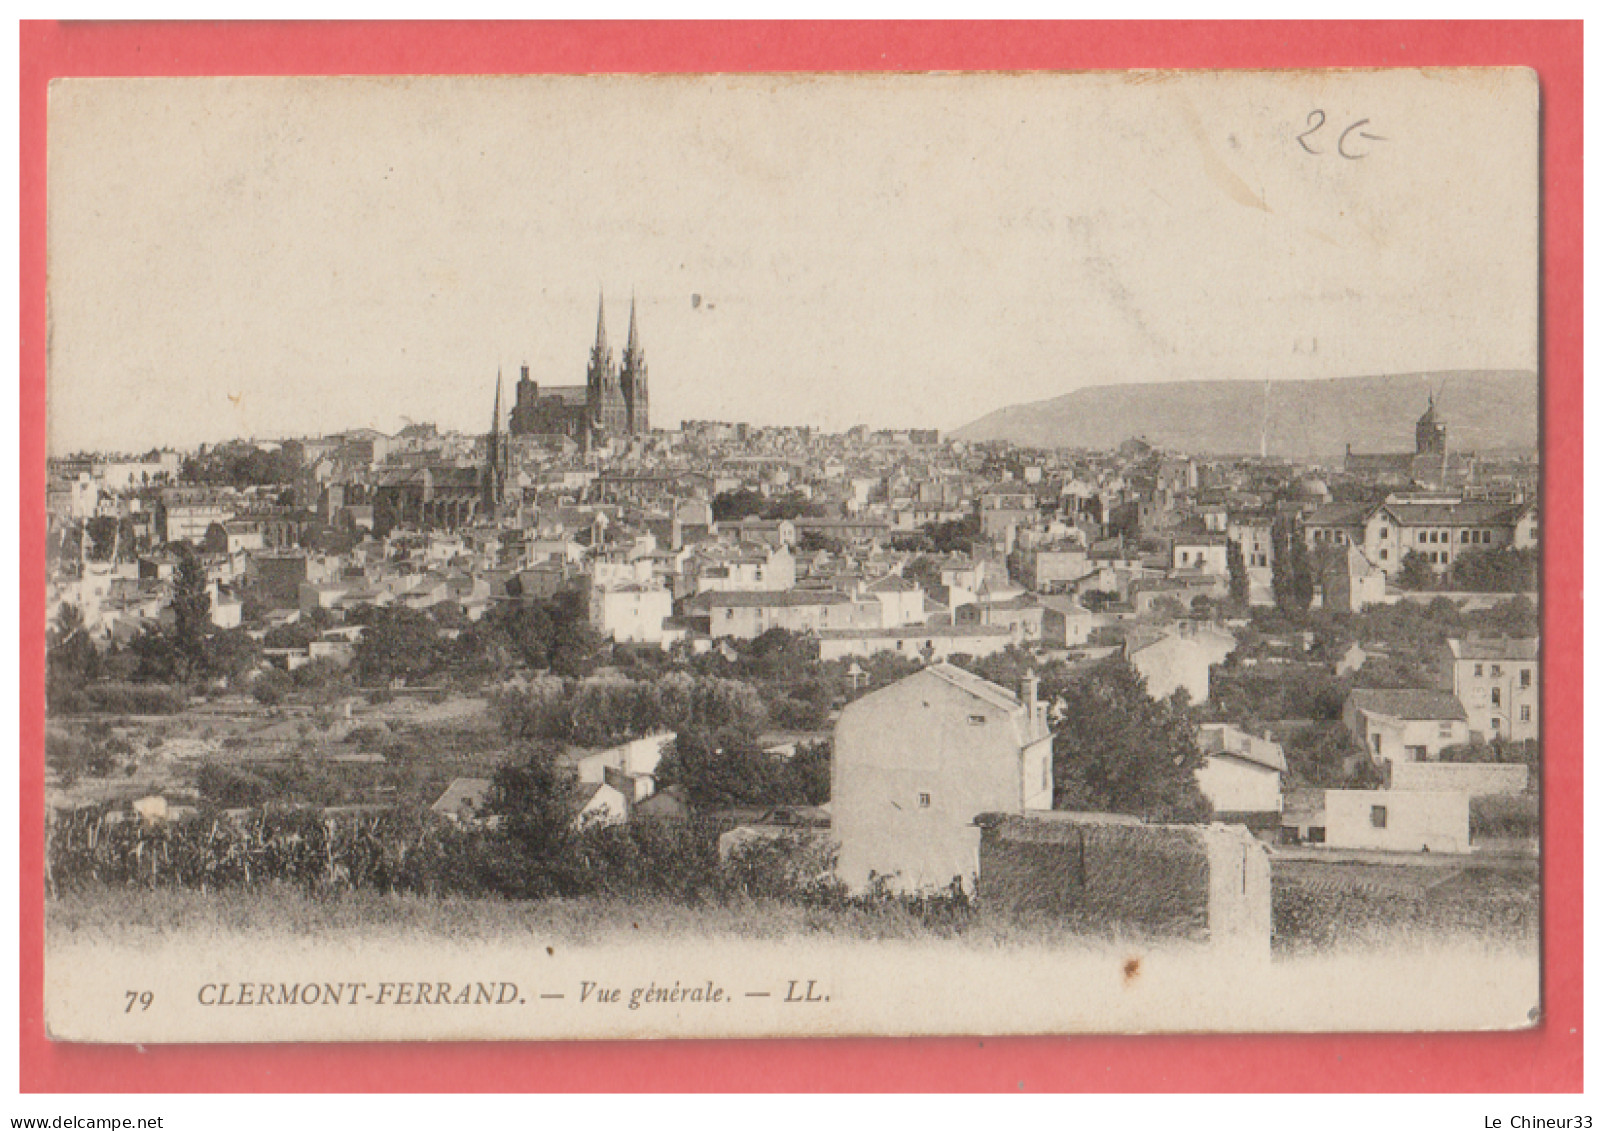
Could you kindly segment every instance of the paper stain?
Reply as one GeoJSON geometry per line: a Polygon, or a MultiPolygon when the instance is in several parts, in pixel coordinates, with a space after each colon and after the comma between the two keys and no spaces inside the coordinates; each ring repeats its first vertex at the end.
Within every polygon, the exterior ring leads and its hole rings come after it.
{"type": "Polygon", "coordinates": [[[1138,978],[1141,972],[1141,960],[1137,957],[1132,957],[1125,960],[1122,969],[1124,985],[1128,987],[1138,978]]]}
{"type": "Polygon", "coordinates": [[[1202,157],[1205,174],[1236,203],[1268,212],[1272,211],[1265,201],[1221,158],[1211,143],[1199,114],[1189,101],[1180,100],[1179,105],[1196,141],[1202,157]]]}

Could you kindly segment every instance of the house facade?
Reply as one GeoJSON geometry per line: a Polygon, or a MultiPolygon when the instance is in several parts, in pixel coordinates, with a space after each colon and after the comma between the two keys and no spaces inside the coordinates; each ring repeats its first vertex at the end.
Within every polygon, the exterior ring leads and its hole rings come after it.
{"type": "Polygon", "coordinates": [[[839,846],[837,873],[843,882],[860,891],[877,875],[897,889],[945,888],[956,880],[971,888],[978,874],[979,829],[974,819],[982,813],[1018,813],[1052,808],[1051,732],[1032,677],[1026,680],[1018,695],[949,664],[936,664],[848,705],[836,725],[832,774],[833,827],[839,846]]]}
{"type": "Polygon", "coordinates": [[[1127,641],[1126,657],[1146,681],[1148,693],[1155,699],[1166,699],[1179,689],[1185,689],[1193,703],[1207,702],[1210,694],[1211,669],[1216,664],[1223,662],[1235,648],[1235,639],[1229,633],[1206,627],[1197,627],[1191,622],[1182,622],[1176,630],[1165,632],[1156,639],[1142,640],[1134,636],[1127,641]]]}
{"type": "Polygon", "coordinates": [[[1287,768],[1282,747],[1271,739],[1258,737],[1229,724],[1213,723],[1199,726],[1199,745],[1207,761],[1194,773],[1198,786],[1213,808],[1215,819],[1240,822],[1251,826],[1272,829],[1279,827],[1282,804],[1281,779],[1287,768]]]}
{"type": "Polygon", "coordinates": [[[1469,797],[1463,792],[1380,790],[1330,790],[1324,794],[1325,845],[1332,848],[1401,852],[1463,853],[1469,852],[1469,797]]]}
{"type": "Polygon", "coordinates": [[[802,634],[812,634],[827,630],[881,628],[882,608],[877,600],[856,600],[842,592],[830,590],[791,590],[783,592],[734,592],[701,594],[692,603],[692,609],[705,608],[711,637],[753,639],[774,628],[802,634]]]}
{"type": "Polygon", "coordinates": [[[1434,761],[1444,747],[1468,743],[1470,735],[1465,710],[1453,694],[1441,691],[1413,689],[1395,690],[1354,689],[1343,706],[1342,720],[1356,741],[1377,762],[1434,761]]]}
{"type": "Polygon", "coordinates": [[[1445,662],[1452,692],[1465,711],[1469,732],[1485,741],[1501,738],[1517,742],[1540,737],[1540,638],[1474,637],[1447,640],[1445,662]]]}

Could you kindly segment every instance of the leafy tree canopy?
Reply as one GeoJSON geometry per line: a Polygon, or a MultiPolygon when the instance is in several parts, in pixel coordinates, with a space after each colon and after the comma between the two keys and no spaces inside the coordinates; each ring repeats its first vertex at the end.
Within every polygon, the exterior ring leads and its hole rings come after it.
{"type": "Polygon", "coordinates": [[[1123,813],[1160,821],[1204,821],[1212,812],[1193,775],[1205,763],[1197,744],[1196,730],[1181,700],[1156,701],[1148,694],[1144,679],[1121,657],[1111,657],[1062,690],[1054,733],[1055,803],[1058,808],[1123,813]]]}

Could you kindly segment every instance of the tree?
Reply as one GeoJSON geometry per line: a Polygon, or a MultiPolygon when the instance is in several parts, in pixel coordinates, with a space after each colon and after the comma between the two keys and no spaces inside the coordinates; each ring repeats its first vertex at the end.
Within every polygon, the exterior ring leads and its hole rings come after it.
{"type": "Polygon", "coordinates": [[[1418,591],[1428,590],[1435,586],[1435,574],[1424,554],[1414,549],[1405,554],[1402,560],[1402,567],[1398,579],[1398,584],[1401,588],[1418,591]]]}
{"type": "Polygon", "coordinates": [[[981,537],[982,528],[979,516],[971,514],[960,519],[926,526],[925,530],[937,553],[969,552],[973,543],[981,537]]]}
{"type": "Polygon", "coordinates": [[[1351,765],[1361,765],[1369,760],[1344,724],[1338,720],[1324,720],[1293,730],[1285,739],[1283,747],[1291,777],[1298,784],[1321,788],[1342,788],[1352,783],[1353,777],[1347,768],[1351,765]]]}
{"type": "Polygon", "coordinates": [[[718,494],[712,501],[712,515],[715,522],[737,522],[744,518],[761,514],[764,507],[764,499],[759,493],[743,488],[718,494]]]}
{"type": "Polygon", "coordinates": [[[94,678],[99,666],[99,654],[88,634],[80,609],[75,604],[65,603],[60,606],[47,638],[47,663],[50,676],[73,682],[94,678]]]}
{"type": "Polygon", "coordinates": [[[1305,539],[1293,530],[1290,537],[1291,561],[1291,593],[1292,611],[1299,615],[1306,614],[1311,606],[1314,593],[1314,576],[1305,539]]]}
{"type": "Polygon", "coordinates": [[[1229,578],[1229,600],[1236,608],[1244,608],[1248,605],[1250,597],[1250,584],[1240,543],[1231,538],[1227,543],[1227,567],[1229,578]]]}
{"type": "Polygon", "coordinates": [[[1276,609],[1284,613],[1290,611],[1293,603],[1292,591],[1293,587],[1289,529],[1284,523],[1276,523],[1271,536],[1272,547],[1271,580],[1273,598],[1276,609]]]}
{"type": "Polygon", "coordinates": [[[354,667],[360,681],[366,684],[383,683],[395,678],[421,680],[434,673],[440,662],[440,637],[437,624],[425,612],[398,607],[369,607],[358,611],[352,619],[364,625],[364,631],[356,646],[354,667]]]}
{"type": "Polygon", "coordinates": [[[831,799],[832,744],[828,739],[818,742],[801,744],[785,766],[799,801],[809,805],[823,805],[831,799]]]}
{"type": "Polygon", "coordinates": [[[1061,692],[1053,746],[1056,807],[1063,809],[1120,812],[1158,821],[1200,821],[1208,819],[1212,809],[1196,784],[1195,773],[1205,762],[1197,743],[1196,731],[1181,700],[1156,701],[1148,694],[1144,678],[1121,656],[1101,662],[1061,692]]]}
{"type": "Polygon", "coordinates": [[[191,679],[206,672],[206,637],[212,626],[210,618],[211,603],[204,566],[192,548],[186,543],[180,543],[171,608],[174,615],[172,642],[177,673],[180,679],[191,679]]]}
{"type": "Polygon", "coordinates": [[[260,649],[255,640],[243,629],[215,632],[206,642],[206,669],[213,676],[234,679],[251,670],[259,660],[260,649]]]}
{"type": "Polygon", "coordinates": [[[1314,589],[1314,576],[1305,540],[1289,522],[1281,521],[1276,524],[1273,533],[1272,587],[1276,609],[1299,621],[1305,617],[1311,605],[1314,589]]]}
{"type": "Polygon", "coordinates": [[[576,833],[577,783],[572,769],[558,762],[556,748],[548,743],[524,748],[520,757],[497,770],[486,803],[486,815],[499,819],[503,840],[512,851],[499,864],[504,871],[499,889],[507,894],[527,898],[567,894],[574,885],[570,850],[576,833]]]}
{"type": "Polygon", "coordinates": [[[681,733],[665,752],[655,774],[662,785],[683,785],[697,806],[707,808],[805,803],[806,798],[787,772],[784,761],[759,749],[750,737],[731,730],[713,731],[696,726],[681,733]]]}
{"type": "Polygon", "coordinates": [[[265,706],[274,706],[280,703],[293,687],[293,680],[280,668],[271,668],[260,673],[253,681],[251,687],[252,694],[257,701],[265,706]]]}
{"type": "Polygon", "coordinates": [[[548,646],[550,668],[557,674],[574,677],[586,674],[595,667],[604,641],[590,623],[585,598],[574,590],[559,593],[545,606],[552,623],[551,635],[548,646]]]}
{"type": "Polygon", "coordinates": [[[1470,550],[1459,556],[1452,566],[1453,587],[1461,591],[1518,593],[1537,590],[1539,563],[1536,551],[1504,548],[1491,550],[1470,550]]]}

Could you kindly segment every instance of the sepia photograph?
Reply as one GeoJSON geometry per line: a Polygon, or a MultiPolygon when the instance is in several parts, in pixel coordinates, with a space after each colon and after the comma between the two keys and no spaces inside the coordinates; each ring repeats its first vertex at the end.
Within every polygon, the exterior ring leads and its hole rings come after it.
{"type": "Polygon", "coordinates": [[[48,90],[44,1015],[55,1042],[147,1043],[1520,1030],[1543,1022],[1541,114],[1537,74],[1518,68],[1376,70],[54,79],[48,90]]]}

